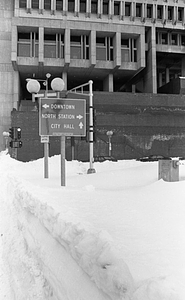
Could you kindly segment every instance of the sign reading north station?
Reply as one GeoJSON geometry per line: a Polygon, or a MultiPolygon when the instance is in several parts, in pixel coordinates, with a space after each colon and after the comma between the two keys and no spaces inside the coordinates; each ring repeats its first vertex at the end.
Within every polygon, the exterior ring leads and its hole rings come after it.
{"type": "Polygon", "coordinates": [[[55,98],[41,98],[39,101],[39,136],[63,136],[61,135],[69,136],[86,136],[86,99],[71,99],[63,98],[65,99],[55,98]]]}

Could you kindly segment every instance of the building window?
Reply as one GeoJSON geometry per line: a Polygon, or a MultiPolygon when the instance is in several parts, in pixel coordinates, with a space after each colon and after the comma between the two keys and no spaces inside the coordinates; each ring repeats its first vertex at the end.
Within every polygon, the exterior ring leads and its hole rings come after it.
{"type": "Polygon", "coordinates": [[[47,58],[59,58],[63,59],[64,57],[64,35],[62,34],[58,34],[59,33],[55,34],[44,34],[44,57],[47,58]]]}
{"type": "Polygon", "coordinates": [[[142,13],[142,5],[138,3],[136,3],[136,17],[141,17],[142,13]]]}
{"type": "Polygon", "coordinates": [[[99,60],[109,61],[113,61],[113,38],[111,37],[97,37],[96,40],[96,59],[99,60]]]}
{"type": "Polygon", "coordinates": [[[174,7],[170,6],[168,8],[168,20],[173,20],[173,8],[174,7]]]}
{"type": "Polygon", "coordinates": [[[163,15],[163,6],[162,5],[158,5],[157,8],[157,19],[162,19],[163,15]]]}
{"type": "Polygon", "coordinates": [[[75,10],[75,1],[73,0],[68,0],[68,11],[70,12],[74,12],[75,10]]]}
{"type": "Polygon", "coordinates": [[[34,32],[18,32],[18,46],[17,53],[18,51],[18,56],[23,57],[38,57],[38,47],[39,43],[38,38],[38,33],[34,32]]]}
{"type": "Polygon", "coordinates": [[[109,1],[107,0],[103,0],[103,14],[107,15],[108,13],[109,15],[109,1]]]}
{"type": "Polygon", "coordinates": [[[98,2],[97,1],[91,0],[91,13],[97,14],[98,12],[98,2]]]}
{"type": "Polygon", "coordinates": [[[122,40],[121,38],[121,61],[124,62],[137,62],[137,54],[136,39],[129,38],[127,39],[123,38],[122,40]]]}
{"type": "Polygon", "coordinates": [[[174,45],[178,45],[178,35],[176,34],[172,34],[171,37],[171,44],[174,45]]]}
{"type": "Polygon", "coordinates": [[[73,36],[72,34],[71,39],[70,47],[71,55],[71,59],[89,59],[89,37],[85,35],[77,36],[73,36]]]}
{"type": "Polygon", "coordinates": [[[182,21],[183,19],[183,8],[179,7],[178,8],[178,21],[182,21]]]}
{"type": "Polygon", "coordinates": [[[131,3],[127,2],[125,4],[125,16],[131,16],[131,3]]]}
{"type": "Polygon", "coordinates": [[[181,35],[181,45],[184,46],[185,46],[185,35],[181,35]]]}
{"type": "Polygon", "coordinates": [[[63,0],[56,0],[56,10],[59,11],[63,11],[63,0]]]}
{"type": "Polygon", "coordinates": [[[149,4],[147,4],[147,18],[152,18],[153,12],[153,6],[149,4]]]}
{"type": "Polygon", "coordinates": [[[32,9],[39,9],[39,0],[32,0],[32,9]]]}
{"type": "Polygon", "coordinates": [[[120,15],[120,2],[118,1],[114,1],[114,15],[120,15]]]}
{"type": "Polygon", "coordinates": [[[168,43],[168,34],[166,33],[162,33],[161,36],[161,44],[167,45],[168,43]]]}
{"type": "Polygon", "coordinates": [[[44,9],[47,10],[51,10],[51,0],[44,0],[44,9]]]}
{"type": "Polygon", "coordinates": [[[26,8],[27,6],[27,0],[19,0],[19,8],[26,8]]]}
{"type": "Polygon", "coordinates": [[[85,13],[86,11],[86,0],[80,0],[80,11],[81,13],[85,13]]]}

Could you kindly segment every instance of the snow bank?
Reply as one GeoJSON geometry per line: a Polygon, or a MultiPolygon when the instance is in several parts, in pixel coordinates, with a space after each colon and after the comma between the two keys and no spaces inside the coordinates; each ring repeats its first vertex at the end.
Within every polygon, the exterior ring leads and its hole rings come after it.
{"type": "MultiPolygon", "coordinates": [[[[93,230],[89,231],[80,224],[71,223],[71,220],[63,220],[59,213],[55,212],[53,208],[44,203],[32,195],[31,191],[27,189],[23,182],[19,182],[15,177],[11,176],[6,180],[9,198],[9,207],[12,207],[12,214],[14,217],[14,225],[15,236],[19,237],[14,241],[15,245],[8,250],[9,245],[7,240],[7,257],[11,274],[22,274],[30,276],[30,282],[34,285],[34,279],[39,280],[44,290],[33,292],[42,299],[46,299],[42,297],[56,297],[56,299],[62,299],[62,295],[67,291],[66,299],[77,300],[76,295],[82,294],[79,299],[89,300],[100,299],[111,299],[115,300],[122,299],[130,299],[134,290],[134,285],[132,277],[127,266],[114,248],[108,234],[101,231],[93,230]],[[21,272],[16,272],[16,268],[20,268],[17,262],[18,254],[15,249],[20,249],[20,245],[16,247],[16,243],[21,243],[22,255],[21,272]],[[68,285],[69,280],[64,283],[66,274],[72,276],[71,280],[73,283],[73,293],[68,285]],[[89,277],[97,286],[91,289],[92,296],[89,294],[89,277]],[[73,271],[67,269],[64,259],[67,255],[66,261],[70,263],[73,271]],[[81,287],[82,282],[84,283],[83,292],[79,292],[81,287]],[[13,260],[16,266],[11,266],[13,260]],[[75,286],[79,293],[75,293],[75,286]],[[15,259],[11,256],[15,256],[15,259]],[[81,270],[85,272],[85,274],[81,270]]],[[[16,275],[14,275],[13,281],[14,293],[16,293],[16,299],[25,299],[26,287],[23,289],[24,281],[22,276],[17,280],[16,275]],[[23,291],[23,295],[19,293],[23,291]]],[[[26,294],[27,299],[34,299],[32,294],[26,294]]]]}

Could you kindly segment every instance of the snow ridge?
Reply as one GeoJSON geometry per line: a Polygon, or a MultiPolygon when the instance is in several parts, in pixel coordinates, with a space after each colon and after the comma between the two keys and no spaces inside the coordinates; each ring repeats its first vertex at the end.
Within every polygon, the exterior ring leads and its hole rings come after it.
{"type": "MultiPolygon", "coordinates": [[[[31,220],[32,217],[36,218],[55,240],[57,240],[60,244],[71,256],[96,285],[101,290],[109,297],[104,299],[120,300],[123,299],[128,300],[132,299],[132,295],[134,291],[134,284],[132,276],[127,266],[123,260],[119,255],[111,242],[103,231],[90,231],[83,227],[80,223],[75,224],[61,218],[59,213],[56,213],[53,208],[32,195],[32,193],[25,188],[23,183],[10,176],[8,189],[11,190],[11,198],[12,196],[15,209],[19,212],[20,216],[19,221],[23,229],[22,231],[25,239],[27,239],[27,243],[29,244],[30,235],[34,233],[25,233],[29,225],[26,220],[31,220]]],[[[39,242],[35,240],[34,243],[36,244],[39,242]]],[[[47,279],[50,281],[51,277],[47,279]]],[[[41,249],[40,252],[44,250],[41,249]]]]}

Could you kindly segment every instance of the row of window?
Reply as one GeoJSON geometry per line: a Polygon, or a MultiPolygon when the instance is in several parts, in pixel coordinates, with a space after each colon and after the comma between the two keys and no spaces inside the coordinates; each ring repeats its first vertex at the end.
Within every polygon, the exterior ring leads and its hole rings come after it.
{"type": "MultiPolygon", "coordinates": [[[[102,14],[111,14],[118,15],[131,16],[161,19],[173,20],[174,18],[179,21],[182,21],[184,18],[184,7],[179,7],[163,5],[154,4],[140,3],[135,3],[127,1],[114,1],[113,12],[112,11],[111,5],[109,5],[109,0],[103,0],[102,5],[102,14]]],[[[91,8],[91,13],[98,14],[98,6],[99,0],[91,0],[90,6],[91,8]]],[[[87,0],[79,0],[79,12],[83,13],[87,12],[87,0]]],[[[75,12],[75,0],[67,0],[68,12],[75,12]]],[[[58,11],[63,11],[64,4],[64,0],[56,0],[56,5],[55,9],[58,11]]],[[[31,9],[39,9],[39,0],[31,0],[31,9]]],[[[43,0],[44,8],[46,10],[51,10],[51,0],[43,0]]],[[[27,8],[27,0],[19,0],[19,8],[27,8]]]]}
{"type": "MultiPolygon", "coordinates": [[[[39,41],[38,33],[34,32],[25,33],[23,32],[18,32],[18,56],[23,57],[38,57],[38,53],[39,41]]],[[[60,33],[54,34],[44,34],[44,58],[64,58],[64,35],[60,33]]],[[[75,35],[71,35],[70,40],[70,51],[71,59],[84,59],[88,60],[90,58],[89,41],[89,35],[81,35],[77,36],[75,35]]],[[[96,37],[96,59],[104,61],[113,61],[114,56],[113,39],[114,38],[107,36],[103,37],[96,37]]],[[[137,62],[137,54],[136,39],[130,38],[125,39],[121,38],[121,56],[122,62],[137,62]]]]}
{"type": "Polygon", "coordinates": [[[169,45],[185,46],[185,35],[171,32],[162,32],[158,31],[160,32],[156,32],[156,44],[169,45]]]}

